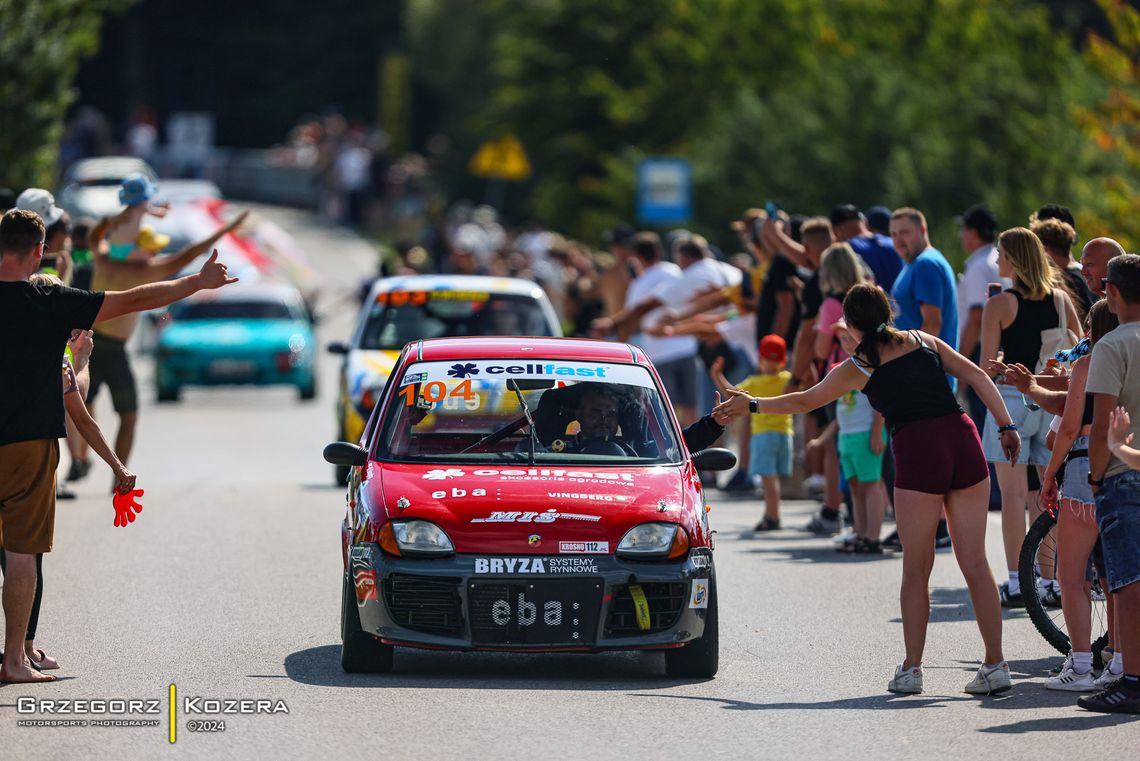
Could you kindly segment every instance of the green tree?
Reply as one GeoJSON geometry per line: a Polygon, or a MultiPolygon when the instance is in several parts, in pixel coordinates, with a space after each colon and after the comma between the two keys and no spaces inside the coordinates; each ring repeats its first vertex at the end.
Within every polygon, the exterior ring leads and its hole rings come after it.
{"type": "Polygon", "coordinates": [[[1140,83],[1140,11],[1121,0],[1099,0],[1109,20],[1111,36],[1091,34],[1086,52],[1088,63],[1103,77],[1105,84],[1097,102],[1078,111],[1078,121],[1097,146],[1100,170],[1089,178],[1086,204],[1078,212],[1078,227],[1085,239],[1101,235],[1113,236],[1128,250],[1135,251],[1140,244],[1140,83]]]}
{"type": "Polygon", "coordinates": [[[4,23],[0,36],[0,184],[18,189],[31,186],[54,187],[59,146],[66,110],[75,98],[73,83],[79,62],[97,51],[103,14],[124,10],[134,0],[0,0],[0,17],[4,23]]]}

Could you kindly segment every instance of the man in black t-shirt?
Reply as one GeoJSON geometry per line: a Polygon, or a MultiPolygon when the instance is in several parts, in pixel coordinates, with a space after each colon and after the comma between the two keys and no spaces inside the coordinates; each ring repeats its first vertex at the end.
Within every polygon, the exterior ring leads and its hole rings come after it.
{"type": "MultiPolygon", "coordinates": [[[[780,251],[776,251],[772,256],[761,288],[756,318],[757,322],[757,337],[772,334],[779,335],[789,344],[793,344],[799,326],[800,314],[797,296],[798,276],[796,267],[792,260],[780,251]]],[[[763,224],[759,219],[755,224],[763,224]]]]}
{"type": "Polygon", "coordinates": [[[95,293],[59,286],[32,286],[27,279],[39,269],[44,252],[45,225],[37,213],[12,209],[0,221],[0,358],[0,445],[0,545],[7,553],[7,568],[3,601],[5,617],[5,643],[0,682],[28,683],[55,680],[32,669],[24,654],[24,641],[36,585],[35,554],[51,551],[54,529],[55,473],[59,460],[58,439],[65,435],[61,358],[72,329],[89,329],[94,322],[167,305],[203,289],[216,288],[235,281],[214,253],[198,274],[119,292],[95,293]]]}

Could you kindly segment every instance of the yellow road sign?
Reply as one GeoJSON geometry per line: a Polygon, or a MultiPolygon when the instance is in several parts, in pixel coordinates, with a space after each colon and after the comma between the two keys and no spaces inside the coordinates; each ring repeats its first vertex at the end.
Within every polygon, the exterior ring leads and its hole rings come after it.
{"type": "Polygon", "coordinates": [[[530,177],[532,169],[522,144],[514,134],[508,134],[499,139],[486,142],[477,150],[469,163],[469,170],[473,175],[489,179],[497,179],[511,181],[523,181],[530,177]]]}

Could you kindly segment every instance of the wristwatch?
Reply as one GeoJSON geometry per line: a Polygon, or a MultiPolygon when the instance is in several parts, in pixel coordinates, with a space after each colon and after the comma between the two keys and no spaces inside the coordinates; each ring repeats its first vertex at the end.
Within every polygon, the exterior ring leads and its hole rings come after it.
{"type": "Polygon", "coordinates": [[[1093,478],[1090,472],[1087,478],[1089,485],[1098,487],[1099,488],[1103,486],[1103,476],[1100,480],[1093,479],[1093,478]]]}
{"type": "Polygon", "coordinates": [[[749,407],[750,413],[755,414],[759,413],[759,398],[752,398],[749,403],[749,407]]]}

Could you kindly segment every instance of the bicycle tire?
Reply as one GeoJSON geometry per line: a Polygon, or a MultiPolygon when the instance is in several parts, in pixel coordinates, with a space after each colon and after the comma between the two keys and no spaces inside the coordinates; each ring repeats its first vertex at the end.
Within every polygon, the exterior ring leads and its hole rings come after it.
{"type": "MultiPolygon", "coordinates": [[[[1037,630],[1046,641],[1061,653],[1067,655],[1071,649],[1071,642],[1067,632],[1059,628],[1055,622],[1054,617],[1044,606],[1036,592],[1037,573],[1036,566],[1039,551],[1048,538],[1057,521],[1056,514],[1046,511],[1039,516],[1031,526],[1024,539],[1019,560],[1018,574],[1027,613],[1037,630]],[[1032,590],[1028,595],[1024,590],[1032,590]]],[[[1106,632],[1095,639],[1091,646],[1095,668],[1103,668],[1102,652],[1108,643],[1108,634],[1106,632]]]]}

